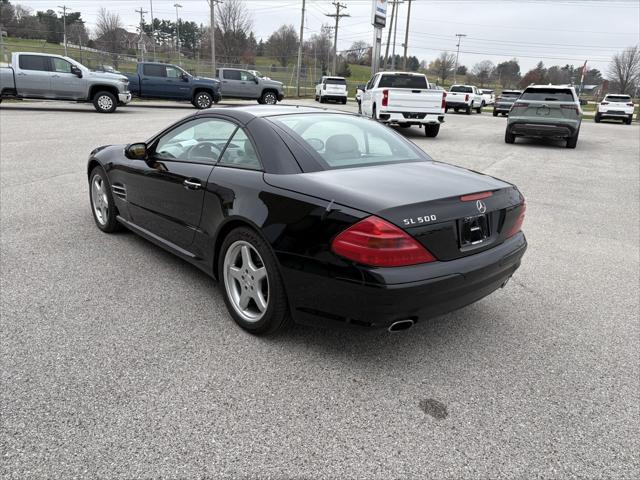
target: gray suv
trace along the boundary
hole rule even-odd
[[[216,70],[216,78],[220,80],[221,84],[221,93],[223,98],[255,99],[261,104],[275,104],[279,101],[283,101],[284,95],[283,83],[276,81],[258,77],[247,70],[231,68],[221,68]]]

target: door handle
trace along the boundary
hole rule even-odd
[[[202,184],[198,181],[190,180],[191,179],[188,179],[184,180],[183,185],[190,189],[196,190],[201,188]]]
[[[22,72],[17,73],[18,76],[27,76],[27,74]]]
[[[55,75],[55,74],[50,77],[54,78],[58,78],[61,76],[57,75]]]

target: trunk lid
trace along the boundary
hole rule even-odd
[[[522,197],[513,185],[491,177],[450,165],[434,162],[411,162],[406,163],[334,170],[288,175],[264,174],[265,180],[270,185],[334,202],[334,209],[339,210],[342,205],[385,219],[411,234],[440,260],[451,260],[486,249],[501,242],[510,224],[514,222]],[[462,244],[463,232],[472,227],[463,223],[470,218],[486,223],[485,229],[489,237],[476,244]],[[462,196],[479,192],[492,192],[478,204],[476,200],[461,201]]]
[[[388,110],[407,110],[411,112],[432,113],[440,113],[442,109],[443,92],[439,91],[416,89],[388,88]]]

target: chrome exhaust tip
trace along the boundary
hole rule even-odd
[[[405,319],[407,320],[403,320],[397,321],[393,323],[388,327],[388,331],[391,332],[396,332],[409,329],[415,324],[414,320],[410,319]]]

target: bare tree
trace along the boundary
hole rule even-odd
[[[608,75],[609,79],[617,84],[619,89],[619,93],[623,93],[634,94],[634,90],[640,81],[640,47],[636,46],[627,48],[622,52],[617,54],[613,57],[608,70]]]
[[[351,47],[350,47],[346,53],[345,51],[347,60],[351,63],[359,64],[363,65],[368,63],[369,59],[371,46],[368,42],[361,40],[352,43]]]
[[[294,26],[292,25],[282,25],[279,29],[272,33],[267,42],[267,49],[268,53],[279,61],[282,66],[287,66],[290,60],[296,53],[298,46],[298,35]]]
[[[476,64],[475,64],[471,72],[475,77],[480,84],[480,87],[483,87],[486,82],[488,82],[495,69],[495,65],[489,60],[484,60]]]
[[[319,66],[322,72],[322,75],[325,75],[328,67],[329,60],[333,50],[333,43],[328,24],[323,24],[321,28],[321,34],[313,34],[307,42],[305,42],[305,56],[307,56],[314,59],[314,65]]]
[[[109,52],[114,67],[118,68],[118,55],[122,49],[125,31],[124,30],[124,25],[118,13],[108,11],[102,6],[98,13],[95,30],[96,36],[96,43],[100,48]]]
[[[241,59],[248,47],[248,41],[253,25],[251,17],[244,3],[240,0],[226,0],[218,6],[218,12],[216,18],[216,54],[223,58],[223,63],[239,63]]]
[[[440,56],[429,64],[429,69],[430,73],[435,74],[442,82],[444,84],[447,78],[451,76],[455,67],[456,57],[454,54],[445,51],[440,54]]]

